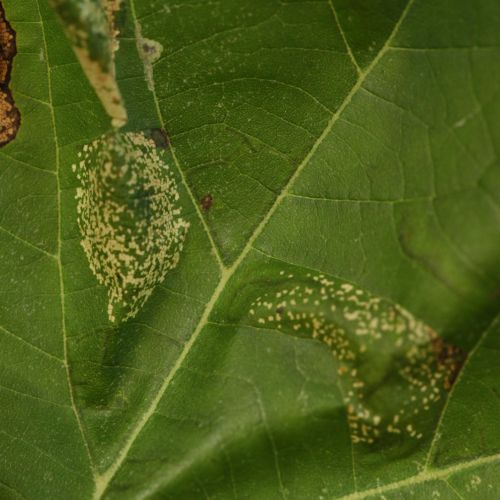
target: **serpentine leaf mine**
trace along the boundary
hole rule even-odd
[[[120,127],[127,123],[127,114],[115,76],[115,60],[114,55],[118,47],[117,37],[119,32],[116,26],[115,19],[123,0],[49,0],[63,23],[66,33],[72,44],[75,53],[88,79],[94,88],[107,113],[112,119],[113,126]]]
[[[148,88],[151,92],[155,92],[153,73],[153,66],[160,58],[164,49],[160,43],[154,40],[143,37],[140,23],[136,21],[135,28],[135,34],[138,52],[143,63],[144,73]]]
[[[181,216],[177,186],[168,167],[162,158],[153,141],[141,133],[121,133],[116,131],[98,138],[79,152],[80,161],[72,167],[80,182],[76,195],[79,228],[82,236],[81,243],[92,271],[99,282],[108,289],[108,315],[111,322],[124,321],[135,316],[147,301],[154,289],[178,263],[189,225]]]
[[[17,134],[20,124],[20,113],[15,105],[11,91],[9,86],[13,59],[16,54],[16,34],[9,23],[6,18],[4,8],[0,2],[0,147],[8,143],[14,139]]]
[[[336,282],[320,274],[308,273],[304,276],[281,271],[276,288],[259,296],[252,302],[248,312],[248,321],[260,328],[273,329],[299,337],[313,338],[326,345],[335,361],[339,386],[347,411],[348,423],[353,443],[374,444],[383,433],[385,443],[391,434],[396,439],[422,439],[430,421],[435,421],[445,394],[451,387],[465,359],[463,351],[445,342],[429,327],[400,306],[384,299],[376,297],[346,282]]]

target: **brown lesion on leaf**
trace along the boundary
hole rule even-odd
[[[16,34],[9,23],[6,18],[4,8],[0,2],[0,147],[1,147],[12,141],[16,136],[20,125],[20,113],[15,104],[9,85],[13,60],[17,52],[16,47]]]
[[[170,146],[170,140],[166,131],[162,128],[153,128],[150,132],[151,139],[153,140],[157,148],[162,149],[168,149]]]
[[[450,391],[454,384],[467,358],[467,353],[460,348],[447,343],[440,337],[437,334],[432,336],[432,341],[431,339],[433,353],[435,357],[437,367],[437,371],[443,374],[443,387],[446,391]]]
[[[201,198],[200,203],[201,208],[206,212],[210,210],[213,205],[213,197],[211,194],[207,194]]]

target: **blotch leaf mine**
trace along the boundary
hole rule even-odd
[[[141,133],[128,133],[112,132],[85,146],[80,154],[80,162],[72,166],[81,184],[76,193],[79,226],[82,238],[81,243],[93,272],[99,282],[107,288],[109,301],[108,308],[109,319],[114,322],[120,322],[136,316],[155,288],[178,263],[189,225],[181,216],[178,190],[172,174],[153,141]]]
[[[243,294],[232,303],[235,310],[244,310],[245,314],[237,319],[239,323],[322,343],[330,351],[335,369],[335,376],[345,405],[352,444],[368,446],[396,444],[429,438],[426,432],[430,422],[436,421],[443,404],[465,360],[465,352],[444,340],[430,327],[399,305],[371,294],[350,283],[290,266],[284,269],[272,268],[266,274],[264,291],[260,281],[248,287],[249,292]],[[243,301],[248,303],[247,308],[242,308]]]

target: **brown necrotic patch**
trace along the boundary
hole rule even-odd
[[[207,194],[201,198],[200,203],[201,206],[204,211],[207,212],[210,210],[213,204],[213,197],[211,194]]]
[[[20,122],[20,113],[15,104],[9,85],[13,60],[16,54],[16,34],[9,23],[6,18],[4,8],[0,2],[0,147],[8,143],[14,139],[19,128]]]

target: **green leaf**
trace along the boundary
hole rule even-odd
[[[120,10],[119,50],[114,53],[115,76],[129,119],[123,132],[153,137],[179,188],[182,216],[190,225],[178,265],[154,283],[154,289],[136,316],[115,325],[108,316],[108,290],[93,273],[81,242],[76,192],[82,185],[72,169],[83,147],[111,133],[110,118],[75,55],[61,22],[46,0],[2,0],[6,16],[18,36],[10,86],[22,119],[16,139],[0,149],[0,424],[0,497],[9,499],[200,498],[302,499],[307,498],[497,498],[500,494],[500,353],[499,285],[500,281],[500,5],[497,0],[323,0],[312,2],[261,0],[181,1],[127,0]],[[144,210],[141,220],[158,220],[139,201],[142,195],[130,199]]]

